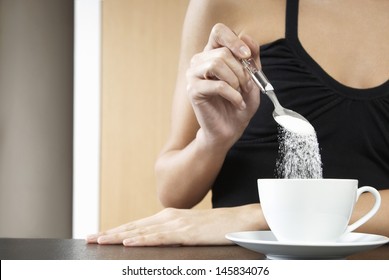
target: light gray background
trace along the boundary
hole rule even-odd
[[[0,237],[36,237],[71,238],[72,229],[72,158],[73,94],[73,45],[74,7],[73,0],[0,0]]]

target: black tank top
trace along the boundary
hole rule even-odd
[[[357,89],[345,86],[332,78],[315,62],[305,50],[298,39],[298,1],[288,0],[286,12],[286,33],[284,38],[262,46],[260,52],[263,70],[274,87],[281,104],[305,116],[316,129],[323,165],[323,178],[338,178],[359,179],[359,186],[369,185],[379,189],[389,188],[389,80],[377,87],[366,89]],[[277,125],[272,116],[273,106],[268,97],[262,94],[260,106],[242,136],[228,152],[223,166],[212,188],[212,199],[213,207],[229,207],[258,202],[257,178],[275,178],[275,169],[278,150]]]

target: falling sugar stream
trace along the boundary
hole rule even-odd
[[[278,157],[276,163],[276,176],[279,178],[285,178],[289,179],[296,178],[322,178],[323,174],[322,169],[322,165],[320,151],[316,133],[310,123],[305,124],[300,120],[292,117],[282,116],[283,120],[276,120],[283,125],[279,127],[278,139],[279,143]]]

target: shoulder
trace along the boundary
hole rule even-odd
[[[213,26],[217,23],[222,23],[229,27],[237,34],[245,34],[249,35],[253,38],[260,44],[264,44],[284,36],[284,24],[286,0],[242,0],[238,1],[234,0],[191,0],[188,7],[185,25],[191,29],[198,29],[192,33],[205,36],[209,34]]]

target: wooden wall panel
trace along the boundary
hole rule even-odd
[[[101,161],[101,229],[106,229],[126,222],[153,214],[162,209],[156,195],[154,168],[154,162],[168,136],[170,121],[171,106],[176,77],[182,25],[189,0],[103,0],[102,64],[102,126]],[[209,196],[200,207],[210,207]]]

